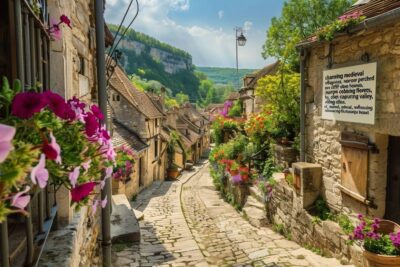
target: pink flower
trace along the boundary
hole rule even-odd
[[[89,112],[85,115],[87,116],[84,118],[86,124],[85,125],[86,136],[91,137],[96,134],[99,127],[99,123],[97,117],[93,115],[94,114]]]
[[[50,133],[50,137],[51,141],[50,145],[46,140],[45,144],[43,144],[42,148],[42,152],[45,154],[47,159],[54,160],[57,162],[55,163],[61,164],[61,149],[57,142],[56,143],[56,139],[52,133]]]
[[[73,120],[75,117],[75,113],[72,109],[70,105],[69,105],[65,102],[64,98],[57,94],[50,91],[47,91],[43,93],[43,95],[49,109],[55,113],[55,115],[62,119],[69,120]]]
[[[107,201],[107,196],[105,196],[105,199],[100,201],[101,200],[97,200],[93,201],[92,208],[92,216],[96,215],[97,209],[100,205],[103,209],[106,207]]]
[[[94,182],[87,182],[89,183],[82,184],[77,186],[71,190],[71,196],[72,202],[78,202],[86,198],[93,190],[96,185],[96,183]]]
[[[103,120],[104,119],[104,115],[103,114],[97,105],[92,105],[91,108],[90,108],[93,113],[99,120]]]
[[[42,188],[46,187],[49,176],[48,170],[45,167],[45,154],[41,154],[39,162],[32,170],[30,176],[31,179],[34,185],[38,183],[39,187]]]
[[[9,154],[13,149],[12,140],[14,137],[16,130],[15,128],[7,125],[1,124],[0,125],[0,163],[4,162],[7,157]]]
[[[83,169],[86,171],[88,171],[90,167],[91,162],[90,158],[89,160],[83,163],[82,164]]]
[[[27,206],[30,200],[30,196],[29,195],[25,195],[30,189],[29,185],[28,187],[27,185],[24,191],[19,192],[13,196],[11,202],[11,206],[15,207],[22,210]]]
[[[73,98],[67,101],[67,103],[75,114],[75,119],[80,121],[83,123],[85,123],[84,117],[85,113],[84,109],[86,105],[74,96]]]
[[[114,167],[110,166],[108,168],[107,166],[105,173],[106,173],[105,177],[108,178],[110,178],[112,176],[113,172],[113,168]]]
[[[75,167],[73,171],[69,173],[69,179],[72,186],[74,188],[77,182],[77,180],[80,174],[80,167]]]
[[[12,105],[12,115],[24,119],[28,119],[32,117],[35,113],[39,112],[46,106],[46,102],[45,102],[43,97],[41,94],[33,92],[24,92],[16,95],[13,100]]]
[[[104,209],[106,207],[107,203],[107,194],[104,199],[104,200],[101,201],[101,207]]]
[[[71,25],[71,21],[70,20],[67,16],[63,14],[63,15],[60,16],[60,22],[65,24],[70,28],[72,29]]]

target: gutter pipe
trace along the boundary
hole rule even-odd
[[[300,106],[300,160],[301,162],[305,162],[305,136],[306,138],[305,131],[305,116],[306,118],[305,109],[305,102],[306,84],[305,69],[307,54],[307,50],[303,47],[300,51],[300,63],[301,85]]]
[[[106,81],[105,58],[105,47],[104,16],[104,0],[97,0],[95,3],[95,11],[96,41],[96,51],[97,73],[98,95],[98,104],[103,114],[107,114],[107,100]],[[107,196],[107,204],[102,210],[101,216],[102,244],[102,265],[106,267],[111,267],[111,229],[110,225],[111,207],[111,179],[106,179],[104,188],[101,191],[101,199],[105,199]],[[101,124],[106,124],[106,119],[104,119]],[[102,179],[105,179],[104,173]]]

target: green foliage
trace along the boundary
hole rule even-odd
[[[352,222],[349,218],[349,217],[343,214],[337,215],[335,221],[337,221],[339,225],[345,234],[349,234],[353,232],[354,228],[354,226]]]
[[[394,246],[392,241],[391,240],[389,235],[383,235],[382,237],[378,239],[368,238],[364,240],[364,248],[370,252],[378,254],[389,255],[395,256],[399,256],[399,250]]]
[[[176,148],[178,147],[182,150],[184,157],[184,162],[186,162],[186,158],[185,156],[186,154],[185,147],[184,147],[182,139],[179,133],[175,131],[171,131],[170,136],[170,140],[167,147],[168,159],[168,166],[169,168],[173,168],[176,167],[175,162],[175,156]]]
[[[286,178],[286,182],[287,181],[289,185],[293,185],[293,183],[294,179],[292,174],[287,174],[285,178]]]
[[[278,75],[269,75],[259,80],[256,90],[256,94],[264,100],[266,104],[263,109],[270,113],[271,126],[270,133],[273,138],[280,138],[285,137],[292,141],[299,133],[300,127],[300,75],[286,70],[282,69]]]
[[[196,67],[196,70],[200,73],[205,74],[213,83],[218,84],[226,84],[237,85],[239,80],[240,80],[246,75],[252,73],[256,71],[255,69],[239,69],[239,75],[237,74],[237,70],[234,68],[227,68],[207,67]]]
[[[183,93],[184,92],[180,92],[175,95],[175,99],[179,105],[189,102],[189,96]]]
[[[333,215],[330,210],[326,202],[323,198],[319,197],[315,202],[315,206],[316,216],[322,220],[334,219]]]
[[[264,166],[263,164],[262,176],[268,179],[272,177],[275,172],[279,171],[278,167],[276,166],[272,157],[268,157],[265,161]]]
[[[323,41],[321,40],[332,41],[334,38],[334,34],[338,32],[341,32],[350,27],[358,24],[365,20],[366,16],[360,16],[358,17],[351,18],[345,19],[340,19],[336,20],[332,23],[324,27],[317,32],[317,36],[318,40]]]
[[[236,100],[233,105],[229,111],[228,116],[231,117],[241,117],[242,115],[243,110],[242,109],[242,102],[240,100]]]
[[[282,10],[281,16],[272,18],[271,23],[266,35],[266,40],[263,49],[262,55],[264,58],[273,57],[288,65],[293,69],[297,69],[299,64],[299,58],[295,47],[297,43],[316,32],[320,28],[332,22],[347,9],[349,8],[354,1],[352,0],[312,0],[308,1],[300,0],[289,0],[284,3]]]
[[[202,107],[205,107],[213,103],[223,103],[230,92],[231,92],[235,89],[229,84],[225,85],[221,84],[215,84],[213,81],[209,80],[205,74],[200,72],[196,72],[196,75],[200,81],[200,84],[198,92],[198,99],[197,104]]]

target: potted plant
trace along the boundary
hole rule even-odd
[[[170,134],[170,138],[171,138],[167,148],[168,158],[168,163],[167,174],[168,178],[172,179],[176,179],[179,175],[179,169],[175,162],[175,157],[176,147],[179,146],[182,151],[183,155],[183,162],[186,162],[186,153],[182,144],[182,142],[180,136],[177,132],[173,131]]]
[[[353,241],[360,242],[364,249],[363,254],[365,259],[370,267],[379,267],[400,266],[400,226],[392,221],[376,218],[372,220],[366,218],[360,214],[358,218],[360,222],[349,237]]]

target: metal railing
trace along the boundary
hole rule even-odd
[[[8,59],[7,64],[2,66],[5,72],[0,74],[6,76],[10,80],[19,79],[24,86],[25,90],[33,88],[46,89],[50,87],[50,72],[49,65],[50,53],[49,49],[50,43],[50,37],[47,31],[48,23],[47,0],[39,0],[41,8],[34,11],[32,0],[6,0],[2,8],[8,8],[8,18],[3,18],[9,29],[10,37],[6,40],[0,40],[8,46],[9,55],[0,55],[4,59]],[[43,189],[37,189],[31,196],[31,200],[26,209],[29,215],[25,216],[21,214],[11,214],[7,218],[0,226],[0,247],[1,267],[18,266],[36,266],[41,254],[48,235],[52,227],[56,217],[57,209],[54,186],[49,185]]]

